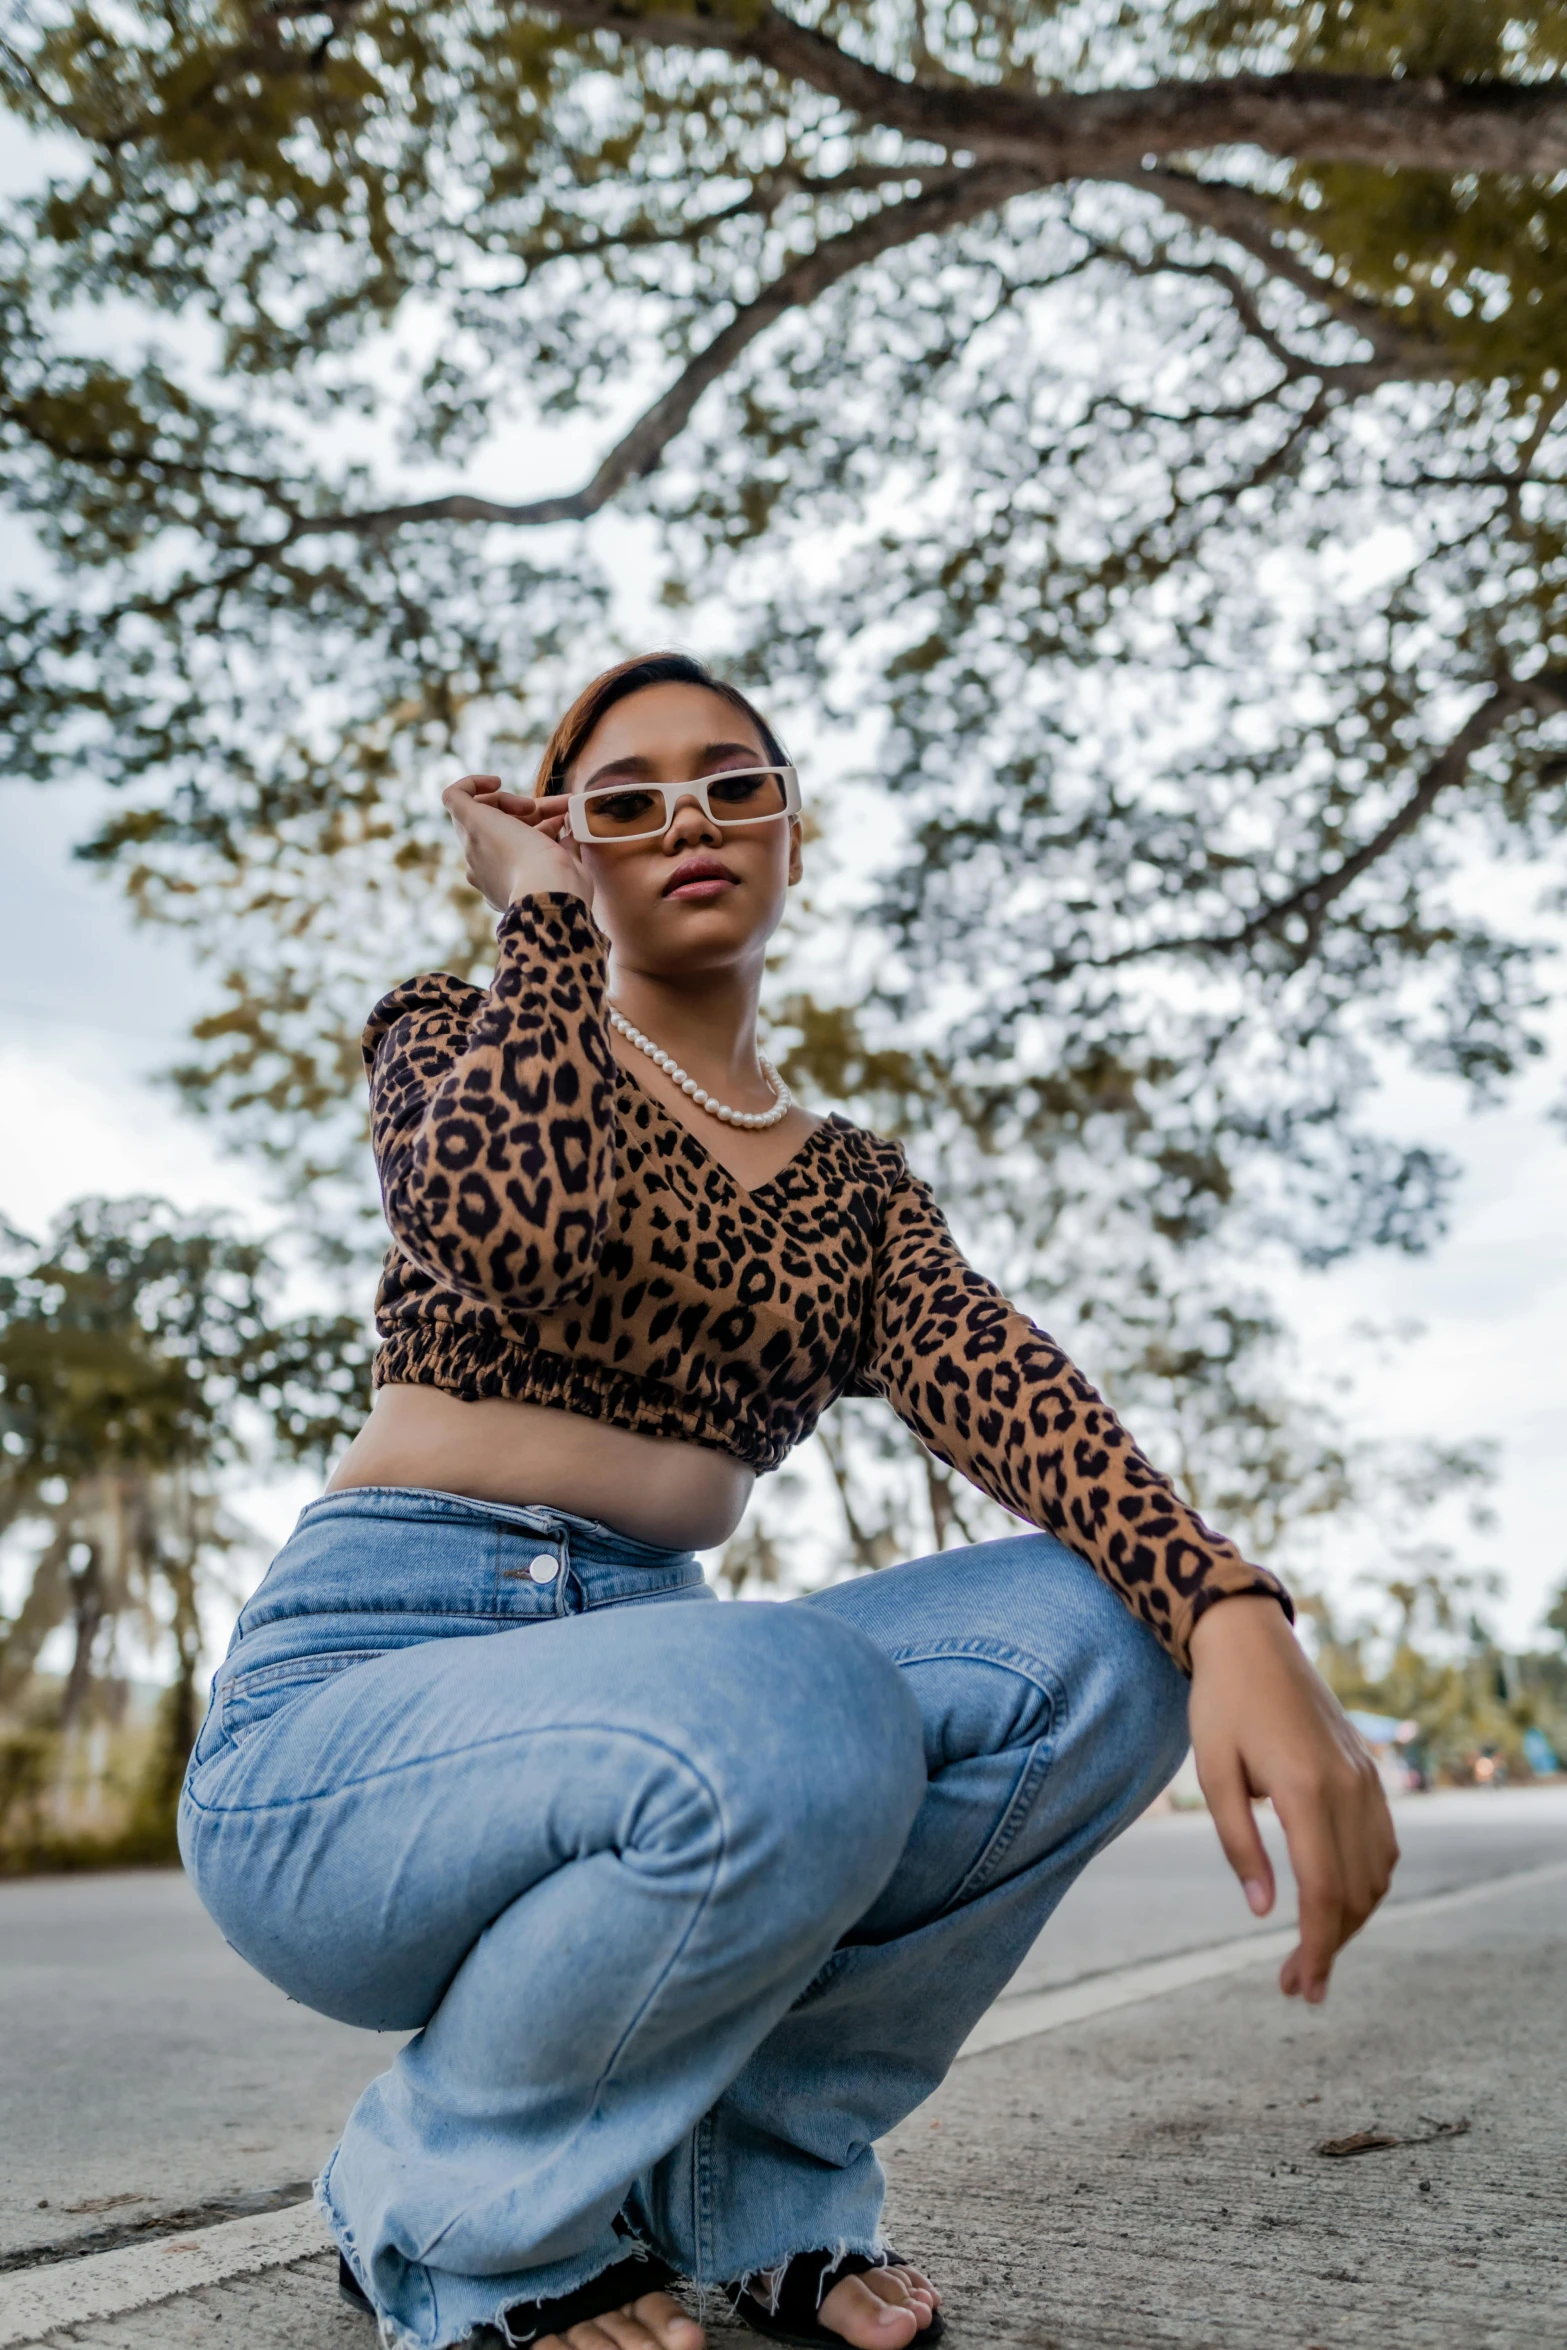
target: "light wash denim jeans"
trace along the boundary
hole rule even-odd
[[[556,1509],[494,1506],[427,1491],[349,1491],[313,1502],[242,1615],[192,1758],[181,1813],[181,1851],[202,1899],[235,1949],[294,1999],[352,2024],[415,2034],[356,2104],[318,2190],[338,2241],[381,2314],[385,2341],[435,2350],[498,2318],[507,2303],[569,2291],[644,2241],[697,2283],[713,2283],[820,2245],[874,2250],[885,2186],[873,2143],[931,2092],[1078,1872],[1164,1785],[1185,1749],[1187,1684],[1150,1635],[1077,1557],[1042,1533],[947,1551],[787,1604],[717,1604],[693,1555],[644,1546]]]

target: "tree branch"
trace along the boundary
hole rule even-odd
[[[843,1515],[851,1553],[858,1568],[872,1572],[890,1564],[897,1553],[892,1530],[885,1525],[870,1528],[861,1520],[855,1504],[848,1454],[841,1427],[832,1419],[819,1424],[816,1433],[829,1468]]]
[[[1441,380],[1453,372],[1453,353],[1440,343],[1413,336],[1388,313],[1321,274],[1285,242],[1286,229],[1274,204],[1252,190],[1197,178],[1190,173],[1168,170],[1141,170],[1114,175],[1122,184],[1144,189],[1193,224],[1207,229],[1254,256],[1273,276],[1283,279],[1369,341],[1385,378]]]
[[[408,524],[444,520],[529,526],[588,519],[630,482],[654,471],[707,388],[722,377],[766,329],[791,310],[806,307],[838,281],[882,255],[923,236],[947,231],[987,213],[1035,184],[1031,174],[1008,166],[972,168],[952,175],[913,198],[883,208],[789,265],[763,292],[742,307],[611,449],[587,484],[578,491],[512,505],[463,493],[369,510],[298,518],[281,545],[301,537],[346,531],[368,535]]]
[[[607,253],[641,251],[676,244],[695,249],[709,233],[739,219],[771,219],[789,199],[800,196],[830,197],[853,193],[876,193],[890,186],[913,183],[922,190],[951,181],[952,167],[946,160],[938,164],[901,162],[855,165],[835,174],[815,175],[784,167],[756,177],[746,194],[710,212],[691,212],[666,222],[650,218],[621,229],[593,228],[572,240],[512,248],[532,276],[560,260],[595,259]],[[488,280],[474,290],[474,298],[486,300],[523,292],[530,278]]]
[[[1024,164],[1048,179],[1103,178],[1154,157],[1246,144],[1283,158],[1399,165],[1424,170],[1549,175],[1567,168],[1567,82],[1511,83],[1493,79],[1467,84],[1331,73],[1297,73],[1156,84],[1139,89],[1032,95],[1017,90],[908,81],[854,57],[835,43],[769,6],[725,12],[699,2],[689,15],[639,11],[616,0],[547,0],[549,12],[567,23],[659,47],[722,51],[769,67],[906,136],[990,160]]]
[[[1241,953],[1294,919],[1306,921],[1308,949],[1315,944],[1329,908],[1358,879],[1422,822],[1443,792],[1464,780],[1472,757],[1509,719],[1528,709],[1540,719],[1567,712],[1567,671],[1542,673],[1527,681],[1505,680],[1496,684],[1451,740],[1425,768],[1414,790],[1370,839],[1326,873],[1263,905],[1235,931],[1167,939],[1131,948],[1094,961],[1092,968],[1105,969],[1167,953]]]
[[[1401,839],[1416,829],[1444,791],[1464,780],[1472,757],[1511,718],[1527,707],[1542,715],[1567,705],[1567,676],[1558,681],[1546,676],[1523,686],[1510,679],[1495,686],[1450,741],[1427,765],[1410,795],[1373,836],[1331,870],[1259,909],[1231,939],[1220,942],[1232,950],[1243,950],[1292,919],[1304,918],[1314,939],[1330,906]]]

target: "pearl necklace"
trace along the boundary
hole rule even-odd
[[[770,1128],[783,1119],[793,1105],[793,1098],[771,1061],[759,1051],[758,1058],[763,1075],[776,1095],[775,1107],[764,1113],[746,1113],[719,1102],[705,1090],[670,1056],[612,1006],[607,1008],[609,1020],[616,1031],[651,1059],[696,1104],[720,1120],[737,1127],[756,1130]]]

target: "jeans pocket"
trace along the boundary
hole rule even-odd
[[[214,1703],[220,1737],[227,1745],[240,1746],[292,1701],[309,1694],[344,1671],[385,1654],[384,1648],[364,1648],[301,1656],[234,1674],[223,1686]]]

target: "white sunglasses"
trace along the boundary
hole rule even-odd
[[[708,818],[725,830],[784,818],[800,812],[801,797],[796,768],[786,765],[727,770],[687,782],[618,784],[568,795],[567,825],[574,838],[585,842],[622,841],[662,836],[673,821],[680,801],[693,798]]]

